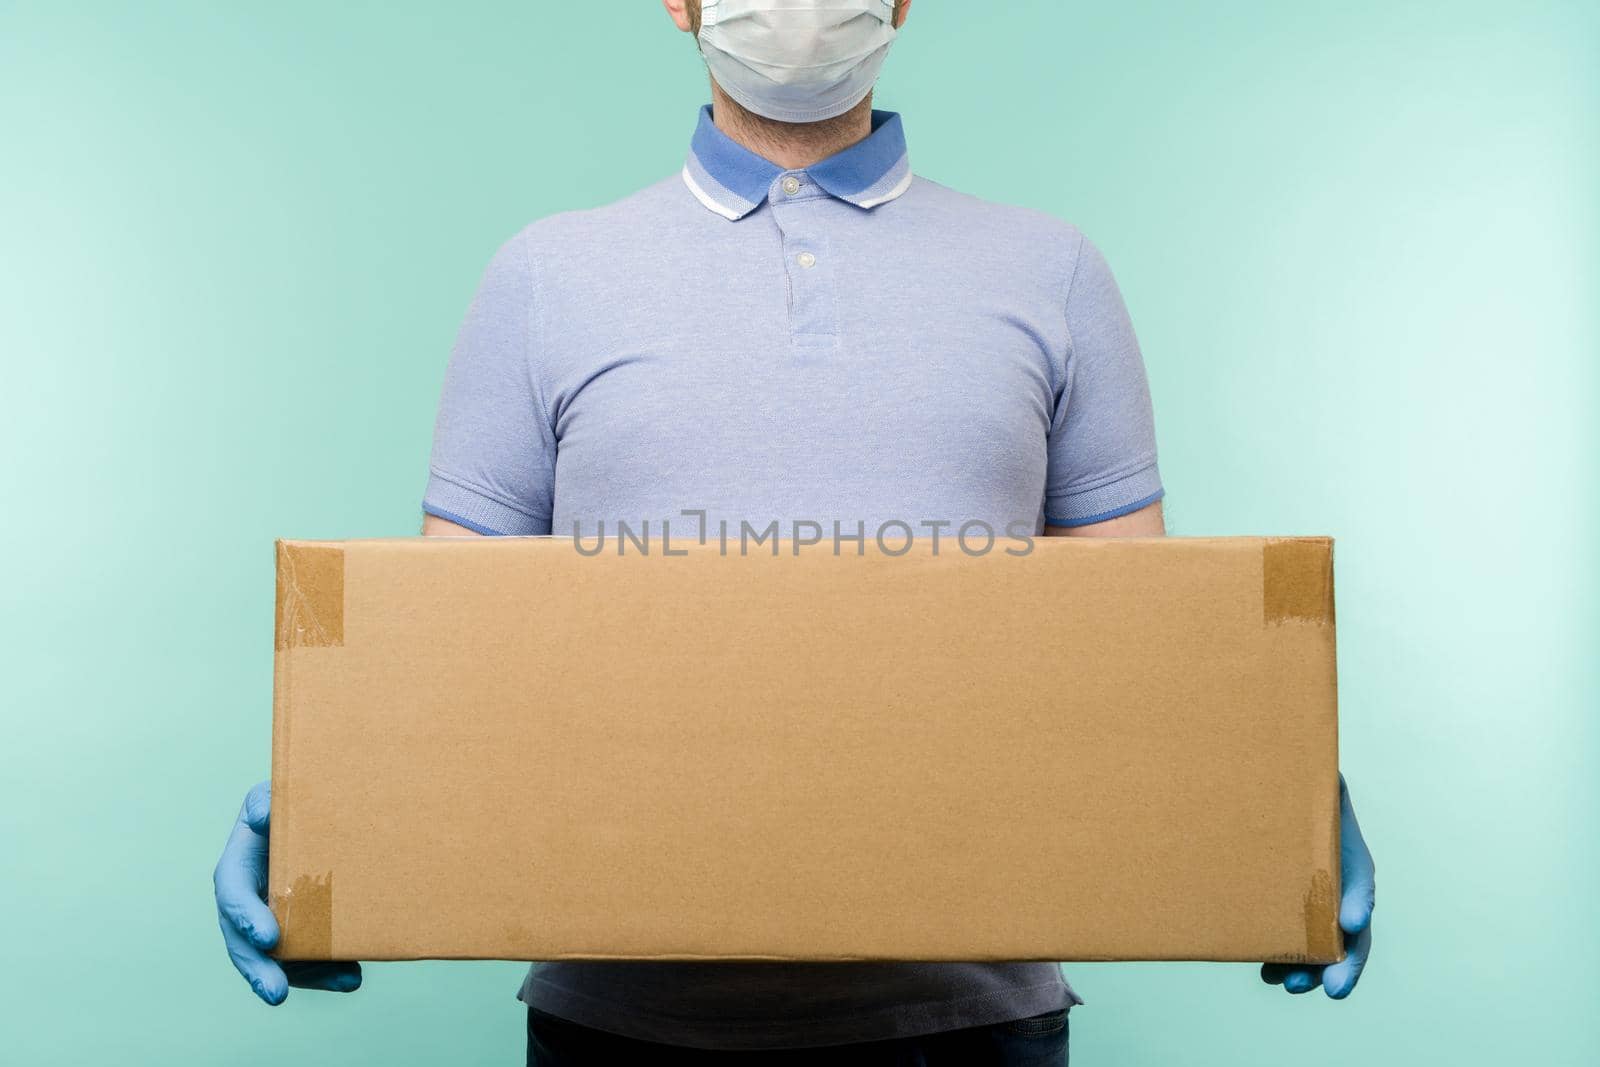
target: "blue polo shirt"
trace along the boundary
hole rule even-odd
[[[1161,497],[1150,401],[1136,338],[1106,260],[1074,227],[1034,211],[984,202],[911,173],[900,116],[874,111],[868,138],[810,167],[786,170],[732,142],[702,109],[682,172],[604,208],[560,214],[533,223],[503,246],[487,268],[450,357],[423,509],[485,534],[597,534],[671,523],[675,537],[743,524],[789,537],[842,530],[847,538],[896,522],[930,537],[976,521],[998,531],[1092,524],[1145,507]],[[1053,964],[813,964],[570,963],[535,965],[521,996],[539,1010],[641,1039],[712,1048],[786,1047],[874,1040],[998,1022],[1061,1008],[1077,1001]]]

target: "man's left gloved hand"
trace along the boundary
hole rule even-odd
[[[1289,964],[1264,964],[1261,971],[1263,982],[1282,985],[1291,994],[1306,993],[1321,985],[1329,998],[1342,999],[1353,990],[1366,964],[1371,948],[1371,920],[1375,898],[1375,874],[1373,858],[1362,836],[1344,778],[1340,776],[1342,897],[1339,920],[1345,935],[1346,959],[1324,966]]]

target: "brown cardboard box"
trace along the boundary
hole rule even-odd
[[[269,899],[282,924],[284,958],[971,960],[1189,959],[1324,962],[1340,958],[1336,706],[1331,544],[1327,539],[1041,540],[968,557],[950,540],[889,558],[869,540],[861,557],[850,542],[722,555],[714,545],[681,555],[580,554],[568,538],[280,542]]]

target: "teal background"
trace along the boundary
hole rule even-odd
[[[1600,276],[1600,10],[1590,3],[919,3],[886,69],[878,104],[903,111],[918,173],[992,199],[1034,205],[1076,221],[1108,252],[1139,327],[1154,389],[1173,533],[1330,533],[1338,538],[1344,763],[1379,866],[1375,957],[1356,995],[1342,1005],[1265,988],[1245,965],[1083,965],[1068,970],[1090,1004],[1073,1016],[1076,1063],[1592,1063],[1600,1060],[1591,975],[1597,954],[1596,414]],[[244,790],[269,767],[271,539],[414,533],[437,391],[457,320],[495,246],[536,216],[607,202],[677,170],[706,83],[694,52],[654,4],[22,4],[0,1],[0,363],[4,369],[4,742],[0,746],[1,1060],[17,1063],[521,1062],[517,964],[375,965],[354,997],[296,993],[276,1011],[258,1004],[227,962],[212,914],[210,870]]]

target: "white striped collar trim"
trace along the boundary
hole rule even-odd
[[[705,207],[718,215],[731,221],[739,219],[742,213],[728,207],[714,199],[695,179],[687,164],[682,168],[681,176],[690,193]]]

